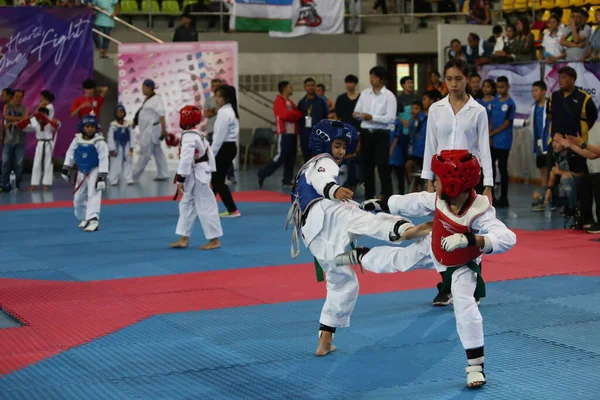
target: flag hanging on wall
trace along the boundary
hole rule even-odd
[[[235,0],[233,11],[234,25],[236,31],[244,31],[265,32],[269,31],[282,32],[291,32],[293,27],[293,3],[298,0]]]
[[[344,10],[345,12],[344,0],[294,0],[292,10],[292,23],[293,29],[287,32],[283,31],[270,30],[270,36],[275,37],[295,37],[310,34],[344,34]]]

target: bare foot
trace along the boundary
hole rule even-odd
[[[37,186],[31,186],[29,190],[32,192],[37,190]]]
[[[220,248],[221,246],[219,239],[211,239],[209,242],[204,245],[198,247],[198,250],[208,250]]]
[[[336,350],[336,347],[332,344],[333,336],[332,332],[325,331],[321,331],[321,335],[317,349],[315,353],[316,355],[321,357],[326,355]]]
[[[476,382],[472,382],[468,384],[467,383],[467,387],[472,389],[473,388],[477,388],[482,386],[487,382],[483,381],[474,381]]]
[[[433,220],[425,223],[420,224],[412,228],[410,228],[403,232],[402,237],[403,240],[411,240],[423,237],[428,235],[432,230],[433,224]]]
[[[188,246],[188,238],[184,236],[181,236],[179,240],[173,243],[169,244],[169,247],[174,248],[187,248]]]
[[[44,191],[45,192],[49,190],[49,186],[45,185],[42,187],[43,192]]]

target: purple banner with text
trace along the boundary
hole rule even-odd
[[[23,104],[28,107],[31,113],[39,103],[39,95],[42,90],[47,90],[53,93],[56,98],[54,102],[55,118],[61,121],[62,125],[58,133],[54,156],[63,157],[75,133],[78,119],[70,116],[69,108],[74,99],[82,94],[81,81],[94,76],[93,59],[92,25],[93,11],[87,8],[39,7],[0,7],[0,88],[23,89],[25,93]],[[35,134],[27,134],[26,153],[29,159],[34,153]]]

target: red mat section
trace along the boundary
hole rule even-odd
[[[269,203],[278,202],[290,202],[290,195],[278,192],[264,191],[249,191],[247,192],[232,192],[233,197],[236,202],[265,202]],[[0,205],[0,212],[5,211],[30,210],[35,209],[64,208],[74,206],[72,201],[55,201],[57,202],[39,203],[30,203],[18,204]],[[172,201],[172,196],[161,196],[159,197],[133,198],[119,199],[102,199],[102,205],[129,204],[159,202]],[[217,195],[219,201],[220,199]]]
[[[0,329],[0,374],[5,374],[133,324],[156,314],[193,311],[305,300],[322,299],[325,295],[325,284],[316,282],[313,264],[297,264],[275,267],[265,267],[91,282],[68,282],[0,279],[0,305],[29,326],[18,328]],[[484,274],[487,282],[562,274],[600,275],[600,243],[589,240],[599,236],[561,230],[539,232],[517,231],[518,243],[512,251],[505,254],[484,258]],[[370,294],[417,289],[433,288],[439,277],[434,271],[417,271],[387,275],[368,273],[360,276],[361,294]]]

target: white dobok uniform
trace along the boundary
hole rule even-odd
[[[339,167],[332,157],[327,154],[322,154],[312,158],[300,170],[297,175],[293,193],[294,200],[286,223],[293,222],[295,226],[293,234],[292,257],[297,257],[299,250],[293,248],[298,245],[298,235],[301,234],[304,244],[320,264],[326,275],[327,297],[320,316],[320,323],[332,327],[349,327],[350,318],[358,296],[359,286],[357,277],[350,265],[336,267],[335,258],[348,250],[348,246],[360,236],[364,235],[393,243],[390,237],[394,235],[394,227],[401,218],[382,213],[376,215],[361,210],[356,202],[342,202],[334,199],[334,193],[340,187],[338,183]],[[397,272],[395,269],[383,270],[378,264],[369,268],[373,272]]]
[[[194,222],[196,217],[199,219],[206,238],[210,240],[223,236],[216,198],[210,186],[211,177],[216,168],[215,158],[209,146],[208,142],[199,131],[195,130],[184,131],[181,137],[181,148],[180,159],[177,171],[178,175],[185,177],[183,196],[179,204],[179,218],[176,229],[176,234],[187,237],[191,235]]]
[[[77,133],[66,153],[64,165],[70,167],[76,164],[78,168],[75,184],[74,203],[75,216],[81,221],[99,218],[101,206],[101,191],[97,190],[96,185],[99,174],[108,174],[109,163],[108,158],[109,156],[108,147],[101,133],[96,133],[91,139],[86,140],[81,133]]]
[[[146,99],[143,103],[138,115],[139,129],[140,133],[139,140],[140,151],[139,156],[133,171],[133,180],[137,182],[152,157],[153,157],[156,164],[158,179],[164,179],[168,178],[168,164],[166,156],[161,146],[161,140],[160,138],[162,129],[160,123],[160,117],[165,117],[165,110],[163,101],[160,95],[156,94]]]
[[[51,124],[46,123],[43,129],[36,118],[31,118],[31,126],[35,129],[37,142],[35,152],[31,180],[31,186],[37,186],[41,184],[45,186],[51,186],[53,182],[53,169],[52,158],[54,142],[54,129]]]
[[[433,233],[416,243],[427,243],[429,255],[418,263],[412,266],[406,262],[406,256],[402,249],[388,246],[374,247],[362,259],[362,265],[366,270],[376,265],[384,269],[404,264],[410,267],[422,267],[432,261],[437,271],[443,272],[449,267],[460,267],[453,273],[451,288],[458,333],[465,350],[481,347],[484,343],[482,318],[474,297],[478,274],[465,265],[471,260],[480,265],[482,254],[478,247],[468,247],[448,253],[441,248],[441,239],[456,233],[471,232],[476,235],[485,236],[491,245],[491,251],[487,254],[500,254],[512,248],[516,242],[516,235],[496,218],[495,210],[490,204],[487,196],[475,195],[460,217],[451,211],[446,201],[437,198],[435,193],[421,192],[404,195],[394,195],[387,201],[392,214],[407,216],[425,216],[435,213]]]

